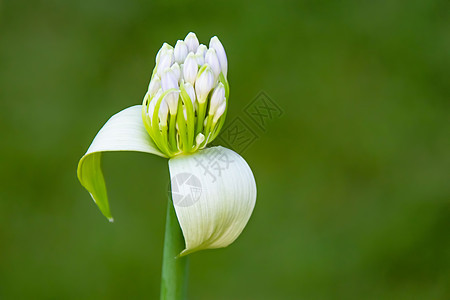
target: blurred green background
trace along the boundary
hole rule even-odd
[[[108,223],[76,179],[76,165],[99,129],[110,116],[128,106],[141,103],[153,66],[155,54],[165,40],[172,44],[194,30],[203,44],[217,34],[228,52],[231,101],[227,123],[240,116],[260,137],[242,154],[252,168],[258,184],[257,206],[247,227],[239,239],[228,248],[191,254],[189,299],[450,299],[450,155],[449,131],[450,6],[448,1],[205,1],[30,1],[0,1],[0,299],[158,299],[168,176],[167,160],[142,153],[109,153],[104,156],[104,168],[115,224]],[[244,109],[262,89],[285,111],[283,115],[268,122],[264,132],[248,119]]]

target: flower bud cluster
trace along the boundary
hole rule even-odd
[[[165,42],[158,52],[156,58],[156,64],[143,103],[143,120],[147,130],[158,148],[169,157],[184,153],[190,153],[203,148],[217,136],[224,122],[227,108],[229,89],[227,78],[227,59],[225,51],[217,36],[210,39],[209,48],[205,45],[200,44],[195,34],[190,32],[185,39],[176,41],[175,48]]]

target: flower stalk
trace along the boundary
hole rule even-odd
[[[183,235],[176,216],[171,196],[169,194],[167,209],[164,243],[163,256],[160,300],[177,300],[186,299],[187,289],[188,267],[188,256],[179,257],[180,252],[184,249],[185,245]]]

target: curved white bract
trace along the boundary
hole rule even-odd
[[[137,105],[125,109],[112,116],[99,131],[85,154],[80,160],[78,165],[77,174],[80,182],[86,188],[101,211],[111,222],[113,220],[110,212],[105,184],[103,174],[101,168],[101,153],[107,151],[133,151],[144,152],[158,155],[163,157],[167,157],[160,152],[145,129],[142,118],[142,105]]]
[[[225,247],[232,243],[240,234],[246,225],[252,213],[256,199],[256,183],[251,169],[242,157],[233,151],[219,146],[205,149],[190,155],[182,155],[169,159],[169,165],[172,187],[172,196],[176,212],[185,240],[186,248],[180,255],[185,255],[199,250]]]

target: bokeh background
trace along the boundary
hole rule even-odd
[[[147,87],[156,53],[164,41],[173,44],[193,30],[204,44],[217,34],[228,52],[231,95],[227,124],[238,116],[259,136],[242,154],[254,171],[258,186],[257,206],[247,227],[239,239],[228,248],[191,254],[189,299],[450,299],[450,154],[449,132],[450,6],[448,1],[179,1],[42,0],[2,1],[0,5],[0,299],[158,299],[168,178],[167,160],[142,153],[109,153],[104,156],[104,168],[115,224],[107,223],[76,178],[76,165],[101,126],[111,115],[130,105],[140,104]],[[267,123],[264,131],[248,118],[243,109],[263,90],[285,113]]]

